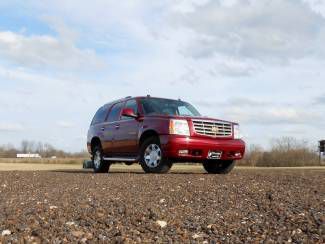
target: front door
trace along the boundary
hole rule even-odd
[[[137,155],[138,151],[138,140],[139,122],[137,119],[128,117],[121,116],[117,124],[116,122],[116,127],[114,139],[114,151],[116,154],[116,156],[122,156],[133,157]],[[138,107],[137,102],[134,98],[126,102],[124,108],[129,108],[133,110],[136,115],[138,112]]]
[[[122,109],[124,105],[125,104],[121,102],[114,105],[112,107],[108,115],[107,120],[106,122],[102,124],[102,128],[104,137],[104,151],[106,155],[110,156],[114,156],[116,153],[116,149],[115,140],[119,127],[119,122]]]

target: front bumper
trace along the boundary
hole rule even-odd
[[[245,143],[243,140],[227,139],[210,138],[196,137],[186,137],[174,135],[161,135],[160,138],[161,145],[165,156],[169,158],[174,160],[195,162],[199,162],[207,160],[210,152],[221,152],[221,156],[220,160],[239,160],[244,157],[245,149]]]

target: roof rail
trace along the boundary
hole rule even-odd
[[[132,96],[128,96],[126,97],[125,98],[125,99],[132,98]]]

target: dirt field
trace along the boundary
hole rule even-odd
[[[18,161],[6,163],[0,160],[0,171],[42,171],[65,170],[74,170],[84,172],[82,168],[82,162],[80,161],[73,163],[66,163],[66,161],[59,162],[53,163],[42,163],[31,161],[27,163],[22,162]],[[188,165],[184,164],[174,164],[170,172],[173,173],[205,173],[201,164],[192,164]],[[236,170],[271,170],[312,170],[325,170],[325,166],[301,167],[280,167],[276,168],[264,167],[260,167],[256,168],[252,167],[238,166],[240,167],[236,167]],[[115,172],[128,173],[132,173],[134,172],[139,173],[143,172],[142,168],[137,163],[131,166],[127,166],[123,164],[115,164],[111,166],[110,171]]]
[[[181,165],[173,169],[172,173],[164,175],[153,175],[143,174],[139,168],[127,168],[116,165],[110,174],[94,175],[89,171],[79,170],[80,166],[74,165],[78,170],[71,168],[53,168],[57,171],[12,171],[0,172],[0,243],[24,241],[31,242],[67,243],[72,242],[139,242],[168,242],[205,243],[224,242],[229,243],[270,241],[268,242],[325,243],[325,170],[317,169],[237,169],[227,176],[205,174],[200,167],[186,168]]]

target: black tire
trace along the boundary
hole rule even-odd
[[[172,162],[166,158],[165,158],[162,150],[161,147],[159,139],[156,137],[150,137],[144,141],[140,147],[140,164],[143,170],[147,173],[167,173],[170,169],[172,166]],[[152,163],[148,162],[148,158],[146,162],[145,156],[147,149],[150,150],[149,147],[152,146],[150,147],[155,149],[151,151],[159,151],[160,149],[160,156],[159,153],[160,159],[161,160],[154,161],[157,163]]]
[[[101,146],[98,145],[94,147],[92,155],[92,161],[94,172],[95,173],[108,173],[110,167],[110,163],[106,161],[103,160],[103,154]],[[98,160],[100,161],[95,161]]]
[[[235,166],[236,162],[233,160],[210,160],[203,163],[203,166],[206,171],[211,174],[227,174],[232,171],[232,170]]]

